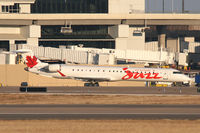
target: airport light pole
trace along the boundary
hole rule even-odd
[[[149,9],[149,0],[147,0],[147,6],[146,4],[147,8],[146,12],[149,13],[150,12]]]
[[[182,1],[182,13],[186,12],[185,11],[185,7],[184,9],[185,5],[185,1],[183,0]]]
[[[165,11],[165,0],[163,0],[163,14]]]

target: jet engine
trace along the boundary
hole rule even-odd
[[[55,64],[53,65],[49,65],[48,68],[50,72],[56,72],[61,70],[61,66],[59,64]]]

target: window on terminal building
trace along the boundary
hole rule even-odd
[[[108,0],[36,0],[34,4],[31,5],[31,12],[34,13],[108,13]]]
[[[9,13],[9,9],[8,6],[2,6],[2,12],[5,13]]]
[[[62,45],[67,47],[73,45],[79,46],[77,45],[79,44],[83,44],[83,47],[98,48],[104,48],[115,49],[115,42],[113,41],[56,41],[54,38],[54,41],[42,41],[44,40],[40,41],[42,40],[39,41],[39,45],[45,47],[52,47],[59,48],[59,45]]]
[[[61,33],[60,30],[62,26],[61,25],[55,26],[43,26],[41,27],[42,33],[42,38],[60,39],[64,38],[77,39],[112,39],[112,38],[108,33],[108,26],[104,25],[90,25],[86,26],[78,25],[73,25],[73,22],[71,27],[73,30],[74,31],[70,34],[66,35]]]
[[[61,25],[53,26],[49,26],[49,25],[41,27],[41,39],[44,41],[40,41],[39,44],[44,46],[45,47],[49,46],[52,47],[59,47],[59,45],[74,45],[83,44],[84,47],[106,48],[108,48],[115,49],[115,41],[108,33],[108,26],[104,25],[89,25],[85,26],[79,25],[73,25],[72,23],[72,26],[73,32],[69,34],[62,34],[60,31],[62,26]],[[56,41],[57,39],[63,41]],[[54,41],[49,41],[49,39],[52,40]]]
[[[2,7],[1,12],[4,13],[19,13],[19,8],[20,10],[19,5],[20,4],[16,4],[12,5],[2,5]]]
[[[9,41],[0,41],[0,51],[9,51],[10,48]]]
[[[17,40],[16,39],[15,44],[27,44],[27,41],[23,40]]]

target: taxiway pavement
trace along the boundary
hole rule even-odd
[[[196,119],[200,119],[200,105],[0,105],[0,119],[3,120],[16,120],[21,119],[19,120],[30,119],[84,119],[189,119],[193,120]]]
[[[123,95],[140,94],[166,94],[190,95],[199,95],[200,93],[198,92],[197,91],[197,87],[47,87],[47,93],[56,93],[75,94],[95,94],[100,95],[109,94]],[[0,93],[20,93],[19,88],[20,87],[0,87]]]

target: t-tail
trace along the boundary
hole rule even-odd
[[[21,49],[23,50],[17,50],[13,52],[18,53],[19,53],[23,54],[23,58],[25,63],[29,69],[35,68],[40,69],[46,66],[48,66],[48,63],[44,63],[39,60],[34,54],[31,50],[27,50]]]
[[[48,66],[48,64],[46,63],[41,62],[36,56],[27,55],[25,58],[25,62],[27,66],[29,69],[33,68],[37,68],[38,69],[42,68],[46,66]]]

